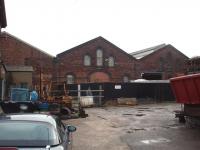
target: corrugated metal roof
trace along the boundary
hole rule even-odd
[[[162,44],[152,47],[141,50],[131,53],[129,54],[131,55],[137,59],[140,59],[158,50],[166,46],[166,44]]]
[[[198,59],[199,61],[200,57],[200,56],[195,56],[189,59],[190,60],[197,60]]]
[[[134,80],[130,82],[143,83],[170,83],[170,81],[168,80],[150,80],[140,79],[136,79],[138,80]]]
[[[32,66],[10,66],[6,65],[5,67],[8,72],[33,72],[34,71]]]

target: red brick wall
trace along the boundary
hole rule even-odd
[[[200,57],[198,56],[196,57],[194,57],[190,59],[186,62],[187,72],[187,74],[191,74],[200,73]]]
[[[44,84],[48,84],[52,78],[52,76],[57,77],[62,81],[66,81],[66,74],[73,74],[75,77],[77,83],[81,83],[90,82],[90,77],[92,73],[98,72],[102,72],[108,75],[111,82],[122,82],[124,76],[128,76],[130,80],[139,79],[142,72],[163,72],[163,79],[167,79],[176,75],[179,74],[185,73],[185,62],[188,58],[173,47],[174,46],[169,45],[148,56],[141,59],[137,60],[108,41],[101,37],[95,39],[85,43],[70,50],[64,52],[57,55],[58,64],[53,64],[53,57],[22,41],[12,36],[8,35],[4,33],[0,38],[0,46],[1,58],[4,62],[5,65],[30,65],[34,67],[33,80],[33,85],[39,85],[39,79],[41,74],[42,82]],[[103,56],[104,64],[101,68],[96,66],[96,50],[99,48],[103,50]],[[84,55],[86,54],[90,55],[92,60],[91,66],[84,66]],[[106,59],[110,56],[113,56],[115,60],[115,67],[108,67]],[[104,76],[102,79],[108,78]]]
[[[136,66],[137,74],[137,78],[141,78],[141,73],[146,72],[162,72],[163,74],[163,79],[168,79],[171,77],[172,77],[176,76],[180,74],[184,74],[186,71],[185,65],[187,60],[188,60],[188,57],[187,57],[172,46],[171,45],[167,45],[167,46],[161,49],[154,53],[139,60],[138,61]]]
[[[21,65],[23,66],[24,65],[33,66],[34,70],[33,77],[33,86],[37,84],[38,85],[39,85],[40,75],[40,68],[43,79],[42,77],[43,82],[46,82],[46,80],[50,80],[52,75],[53,63],[53,57],[43,52],[32,46],[9,34],[5,33],[4,32],[0,38],[0,48],[1,58],[3,61],[5,65],[17,65],[17,66]]]
[[[58,59],[59,60],[61,65],[59,65],[59,73],[58,71],[59,76],[63,77],[63,80],[66,80],[66,76],[67,74],[71,74],[75,75],[76,83],[82,83],[89,82],[90,80],[90,76],[92,73],[99,72],[103,72],[109,75],[110,81],[113,82],[122,82],[123,80],[123,76],[126,75],[130,78],[128,79],[134,79],[135,77],[134,67],[135,59],[134,59],[129,55],[120,49],[115,46],[111,43],[100,37],[96,39],[76,47],[72,49],[57,55]],[[96,64],[96,50],[99,48],[103,50],[103,55],[104,65],[101,67],[97,67]],[[86,54],[90,55],[92,59],[91,64],[91,66],[84,66],[84,55]],[[113,67],[108,67],[107,62],[105,61],[109,56],[113,56],[115,60],[115,66]]]

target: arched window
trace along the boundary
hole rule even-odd
[[[103,51],[100,49],[99,48],[96,52],[97,62],[97,66],[102,66],[103,64]]]
[[[73,75],[69,74],[67,76],[67,84],[73,84],[75,79]]]
[[[84,65],[86,66],[90,66],[91,64],[91,57],[89,55],[85,55],[84,58]]]
[[[114,57],[110,56],[108,59],[108,66],[110,67],[114,67],[115,61],[114,62]]]
[[[129,80],[128,76],[124,76],[123,78],[123,82],[126,82],[124,83],[129,82]]]
[[[162,57],[160,57],[160,62],[159,60],[160,66],[160,70],[158,70],[162,72],[164,69],[164,58]]]

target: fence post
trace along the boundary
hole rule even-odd
[[[1,96],[1,100],[5,99],[4,98],[5,90],[5,80],[2,80],[2,85],[1,83],[2,88],[1,86],[2,90],[1,93],[2,91]]]
[[[99,85],[99,91],[100,89],[99,94],[99,106],[102,106],[102,85]]]
[[[81,87],[79,83],[78,85],[78,101],[80,104],[81,94]]]

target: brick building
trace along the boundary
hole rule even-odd
[[[33,87],[31,88],[37,89],[39,92],[45,85],[45,87],[49,85],[52,78],[53,62],[54,57],[37,48],[22,40],[6,32],[2,32],[2,34],[0,40],[0,51],[2,60],[6,66],[32,66],[34,71],[33,74]]]
[[[6,70],[5,66],[1,60],[0,63],[0,100],[4,99],[5,93],[5,89],[6,85],[5,87],[6,75]]]
[[[130,55],[102,37],[98,37],[87,42],[66,51],[57,55],[58,71],[58,75],[60,80],[65,81],[68,83],[76,83],[99,82],[127,82],[131,80],[135,79],[135,59]]]
[[[33,88],[41,92],[43,88],[47,89],[55,76],[56,81],[67,81],[67,83],[76,83],[99,82],[126,82],[140,78],[142,73],[144,78],[153,79],[156,75],[156,79],[167,79],[185,73],[185,62],[189,58],[183,54],[171,45],[167,45],[163,44],[129,54],[102,37],[98,37],[73,48],[58,54],[56,58],[10,34],[5,32],[3,32],[0,39],[0,52],[5,65],[18,66],[33,66]]]
[[[188,59],[188,57],[179,51],[174,47],[171,45],[162,44],[157,46],[156,46],[142,50],[131,53],[131,55],[137,59],[136,71],[137,75],[136,76],[137,78],[141,78],[141,76],[146,79],[168,79],[172,77],[182,75],[186,73],[186,62]]]
[[[200,56],[195,56],[197,57],[194,57],[190,59],[186,62],[187,69],[187,73],[189,74],[200,73]]]
[[[1,59],[1,52],[0,55],[0,98],[1,100],[4,99],[5,89],[5,71],[6,73],[5,67],[2,60]],[[2,28],[5,28],[7,25],[6,13],[5,8],[4,0],[0,0],[0,40],[1,38]]]

